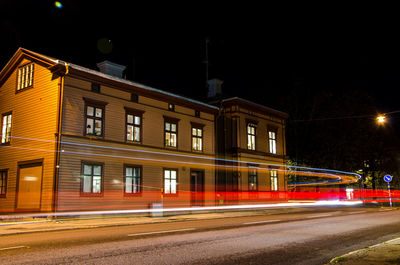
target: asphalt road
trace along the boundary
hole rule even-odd
[[[0,236],[0,264],[308,264],[325,264],[332,258],[356,249],[371,245],[400,236],[400,211],[383,211],[379,209],[351,208],[342,209],[334,208],[315,212],[308,212],[292,214],[266,215],[219,219],[138,225],[35,233],[5,236]]]

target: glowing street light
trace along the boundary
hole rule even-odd
[[[378,115],[376,119],[379,124],[384,124],[386,121],[386,117],[383,115]]]

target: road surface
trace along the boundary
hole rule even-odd
[[[325,264],[332,258],[356,249],[371,245],[400,236],[400,211],[396,210],[390,211],[373,208],[333,208],[320,211],[291,214],[265,215],[220,219],[151,224],[35,233],[4,236],[0,236],[0,264],[308,264]]]

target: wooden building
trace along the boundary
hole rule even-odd
[[[250,160],[257,167],[264,162],[285,163],[284,128],[285,114],[237,98],[224,100],[221,107],[183,97],[121,78],[124,66],[106,61],[99,64],[100,72],[20,48],[0,72],[0,109],[1,119],[0,168],[0,212],[102,210],[142,208],[150,207],[154,203],[161,203],[166,207],[208,205],[216,205],[216,191],[227,190],[228,182],[237,185],[233,190],[243,191],[248,178],[243,176],[240,181],[235,179],[235,173],[228,176],[215,174],[222,161],[214,159],[223,153],[224,158]],[[255,125],[260,135],[255,143],[256,149],[249,152],[246,140],[246,131],[249,124]],[[268,138],[262,141],[261,131],[268,132],[269,128],[274,128],[276,154],[268,152]],[[229,122],[229,145],[223,144],[221,132]],[[276,185],[286,190],[285,175],[279,172]],[[259,173],[257,187],[269,185],[264,173]]]
[[[249,202],[287,200],[286,154],[285,131],[285,121],[288,117],[288,114],[239,98],[235,97],[217,101],[213,104],[220,106],[220,111],[216,118],[216,128],[217,163],[218,167],[216,173],[216,195],[220,201],[240,202],[244,201]]]

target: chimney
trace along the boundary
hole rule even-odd
[[[207,81],[208,85],[208,97],[211,98],[215,97],[222,94],[222,87],[223,81],[215,78]]]
[[[126,68],[126,66],[121,65],[105,60],[105,61],[98,63],[97,64],[98,69],[99,67],[100,72],[111,75],[121,78],[123,77],[123,72]]]

